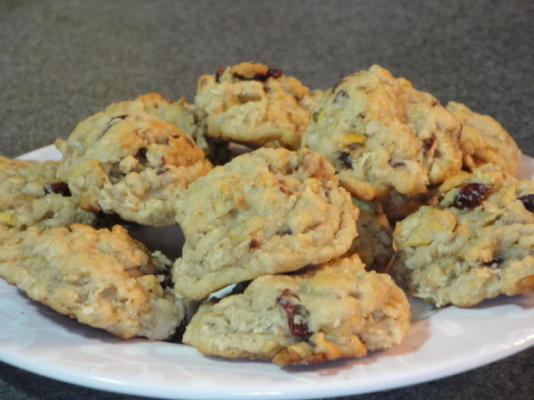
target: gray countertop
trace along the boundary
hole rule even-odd
[[[246,60],[260,61],[294,75],[311,88],[326,88],[333,85],[339,78],[375,63],[411,80],[417,88],[431,92],[443,102],[454,100],[466,103],[476,111],[494,116],[509,130],[526,154],[534,156],[534,2],[529,0],[505,1],[271,1],[265,2],[243,1],[39,1],[2,0],[0,4],[0,155],[14,156],[51,143],[57,137],[68,135],[78,121],[118,100],[130,99],[144,92],[157,91],[169,98],[186,96],[191,102],[197,76],[213,72],[217,64],[227,65]],[[390,391],[353,397],[359,399],[532,399],[534,392],[534,347],[512,357],[475,370],[436,381]],[[125,399],[134,398],[74,386],[37,376],[0,362],[0,399]]]

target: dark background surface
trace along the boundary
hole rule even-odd
[[[227,65],[250,60],[263,62],[298,78],[310,88],[328,88],[343,76],[377,63],[412,81],[416,88],[431,92],[443,102],[454,100],[463,102],[476,111],[494,116],[512,134],[526,154],[534,156],[534,4],[531,0],[501,1],[273,1],[264,2],[244,1],[28,1],[0,0],[0,155],[14,156],[51,143],[57,137],[68,135],[78,121],[116,101],[132,98],[142,93],[156,91],[171,99],[184,96],[192,102],[197,76],[213,72],[217,64]],[[534,392],[534,347],[510,358],[460,375],[402,389],[353,397],[360,400],[381,399],[532,399]],[[0,363],[0,399],[128,399],[133,398],[73,386],[37,376]]]

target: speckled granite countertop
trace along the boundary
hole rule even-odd
[[[0,3],[0,155],[14,156],[51,143],[56,137],[68,135],[78,121],[115,101],[132,98],[144,92],[157,91],[170,98],[185,96],[192,101],[196,78],[201,74],[212,72],[217,64],[227,65],[246,60],[261,61],[297,77],[310,87],[325,88],[333,85],[338,78],[377,63],[412,81],[416,87],[431,92],[443,102],[454,100],[464,102],[476,111],[494,116],[509,130],[526,154],[534,156],[534,3],[529,0],[506,1],[315,1],[202,1],[188,2],[166,1],[27,1],[5,0]],[[475,370],[436,381],[390,391],[351,397],[359,400],[382,399],[532,399],[534,392],[534,347],[511,357]],[[130,399],[134,398],[74,386],[37,376],[0,362],[0,398],[18,400],[41,399]]]

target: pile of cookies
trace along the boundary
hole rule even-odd
[[[410,309],[405,292],[441,307],[451,304],[466,307],[501,294],[512,295],[534,291],[534,182],[516,179],[521,153],[508,133],[491,117],[477,114],[462,104],[451,102],[444,108],[431,94],[416,90],[410,82],[376,66],[343,78],[332,89],[311,91],[296,79],[259,63],[242,63],[199,77],[194,104],[169,101],[154,93],[112,105],[79,123],[67,139],[55,141],[63,157],[58,163],[0,159],[0,275],[34,299],[82,322],[124,338],[139,336],[154,340],[179,339],[206,354],[236,358],[267,359],[282,365],[313,363],[358,355],[399,344],[410,329]],[[178,223],[186,241],[175,240],[182,255],[173,261],[159,251],[152,252],[131,237],[121,224],[104,228],[105,215],[114,215],[119,220],[157,228]]]

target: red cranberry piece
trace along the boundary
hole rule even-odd
[[[308,337],[310,334],[306,323],[302,321],[304,318],[305,311],[301,305],[295,304],[295,300],[299,300],[289,289],[285,289],[279,297],[278,296],[277,302],[285,311],[287,316],[288,324],[289,329],[291,334],[296,337]],[[298,321],[296,321],[295,317],[300,317]]]
[[[273,69],[269,68],[266,73],[257,73],[250,77],[248,77],[238,73],[233,74],[234,78],[247,81],[252,80],[263,82],[267,81],[270,78],[279,78],[283,75],[283,71],[279,69]]]
[[[68,197],[72,196],[72,195],[68,186],[67,183],[63,182],[54,182],[56,183],[51,183],[43,187],[46,194],[56,193],[66,197]]]
[[[527,195],[523,195],[518,198],[523,204],[526,209],[531,212],[534,212],[534,194],[525,194]]]
[[[140,147],[135,155],[135,156],[139,161],[144,162],[146,163],[147,161],[147,156],[146,158],[147,152],[147,148],[145,147]]]
[[[256,249],[260,247],[260,243],[254,238],[250,240],[249,245],[249,249],[252,250]]]
[[[222,65],[218,65],[216,68],[215,80],[218,84],[220,82],[220,78],[222,74],[223,74],[225,69]]]
[[[293,194],[293,192],[286,187],[284,186],[280,186],[279,189],[281,192],[289,196]]]
[[[434,144],[434,138],[428,138],[423,141],[423,148],[425,152],[427,152],[431,149]]]
[[[399,168],[404,167],[407,165],[402,161],[398,161],[390,160],[389,163],[390,166],[394,168]]]
[[[273,69],[269,68],[268,72],[268,76],[274,78],[279,78],[283,75],[283,71],[280,69]]]
[[[461,187],[453,202],[453,207],[460,209],[469,208],[473,208],[479,205],[486,199],[490,192],[491,186],[486,184],[476,183],[470,183]]]
[[[114,121],[115,120],[119,119],[123,120],[127,118],[128,116],[128,114],[122,114],[124,115],[120,115],[112,117],[108,123],[110,123]]]

